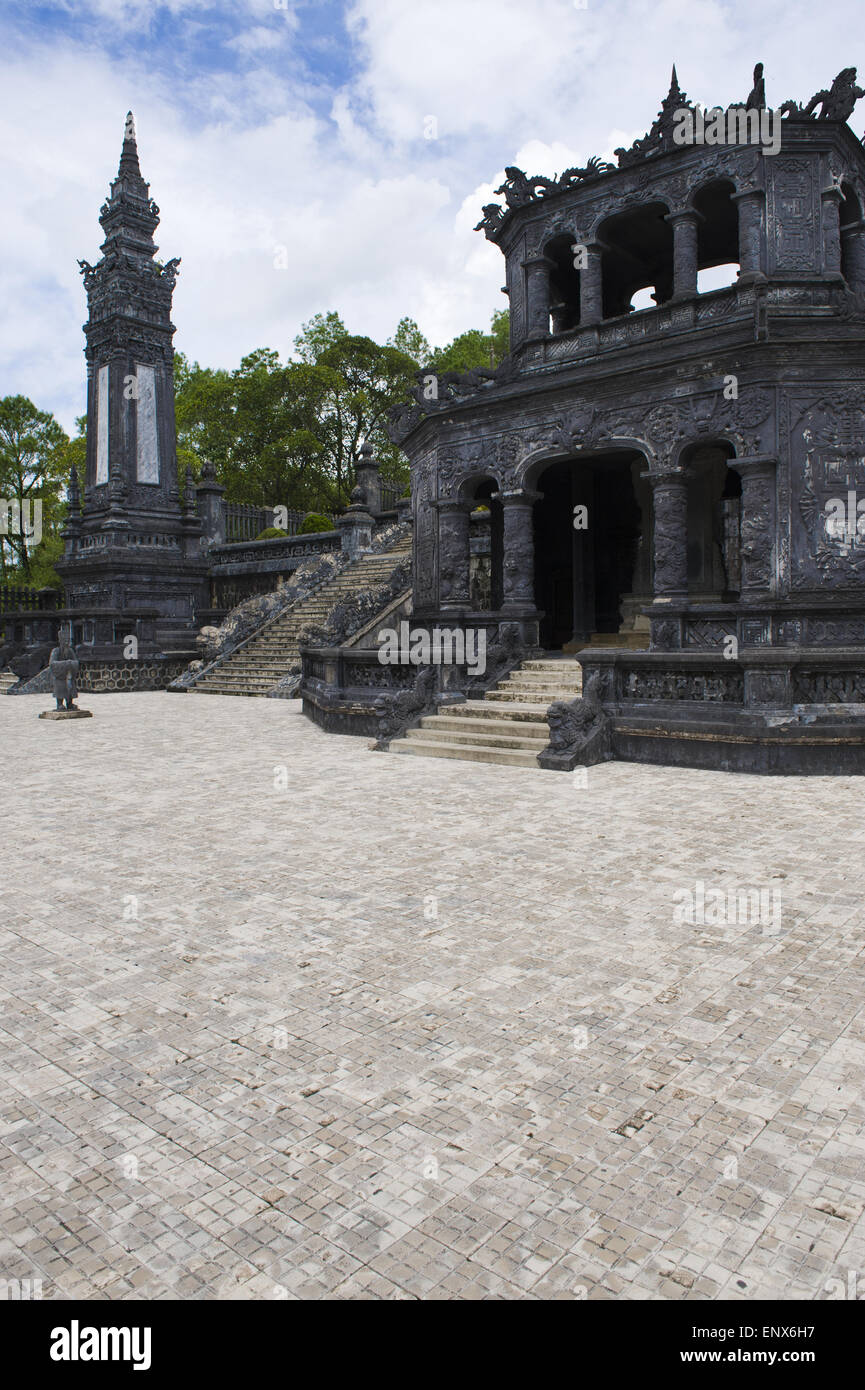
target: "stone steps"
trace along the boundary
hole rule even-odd
[[[531,719],[484,718],[481,722],[477,717],[463,715],[464,705],[453,707],[453,712],[448,715],[440,714],[424,717],[421,721],[421,729],[440,730],[449,735],[450,740],[455,740],[458,734],[469,734],[469,741],[485,734],[518,739],[518,747],[526,743],[539,743],[544,746],[547,734],[547,726]]]
[[[550,704],[559,699],[572,700],[579,696],[582,686],[582,670],[577,661],[552,658],[534,658],[525,662],[480,699],[442,707],[436,714],[422,717],[419,726],[391,744],[390,751],[405,755],[447,758],[537,768],[537,755],[549,742],[548,712]]]
[[[503,734],[492,730],[484,723],[468,730],[457,728],[453,720],[447,721],[441,726],[425,727],[423,721],[420,728],[412,731],[412,741],[437,743],[443,740],[450,744],[466,744],[477,747],[525,749],[532,752],[534,756],[545,746],[546,741],[543,731],[528,723],[524,723],[525,734]]]
[[[534,753],[522,750],[485,748],[480,746],[454,743],[425,743],[407,738],[396,741],[392,746],[391,751],[403,754],[493,763],[515,766],[537,767],[537,759]]]
[[[16,684],[19,678],[12,672],[0,672],[0,695],[5,694],[12,686]]]
[[[264,630],[190,688],[193,693],[239,695],[263,698],[300,660],[300,638],[307,628],[324,625],[336,605],[379,586],[388,580],[399,562],[410,549],[410,537],[381,556],[363,557],[309,597],[304,603],[271,621]]]

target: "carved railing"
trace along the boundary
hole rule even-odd
[[[62,598],[60,591],[50,588],[39,589],[26,586],[13,586],[1,585],[0,590],[0,612],[31,611],[49,611],[57,608]]]
[[[551,335],[524,348],[520,365],[531,367],[561,362],[695,328],[710,323],[754,318],[753,295],[741,295],[736,285],[700,295],[676,305],[664,305],[619,316],[592,326]]]
[[[224,503],[226,539],[228,543],[255,539],[263,530],[273,526],[274,509],[258,507],[253,505],[233,503]]]
[[[382,478],[380,486],[381,496],[381,511],[391,511],[395,509],[397,501],[405,494],[406,488],[404,484],[384,478]]]
[[[246,504],[223,503],[225,513],[226,533],[226,543],[237,543],[245,541],[254,541],[261,532],[277,525],[291,537],[297,534],[308,512],[293,509],[280,511],[278,517],[275,509]],[[329,513],[322,513],[332,521],[334,517]]]
[[[295,568],[300,561],[312,556],[340,549],[340,533],[336,530],[324,532],[273,538],[269,540],[229,543],[211,548],[209,556],[213,570],[237,573],[243,572],[240,567],[248,568],[250,573],[289,569]]]

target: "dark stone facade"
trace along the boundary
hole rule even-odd
[[[768,770],[863,771],[865,667],[865,525],[856,530],[856,504],[865,491],[865,150],[846,122],[861,93],[851,69],[806,105],[784,103],[777,154],[757,144],[677,144],[675,112],[694,111],[675,79],[651,132],[609,166],[594,160],[554,181],[507,170],[504,206],[488,205],[480,226],[505,256],[512,353],[497,370],[421,377],[412,402],[392,412],[391,433],[411,459],[414,520],[414,623],[488,623],[472,605],[470,517],[482,498],[490,508],[492,611],[501,622],[520,621],[528,648],[575,650],[613,720],[612,755]],[[734,284],[699,294],[698,272],[717,265],[739,266]],[[668,738],[616,734],[641,718],[670,731]],[[846,531],[831,519],[839,499],[853,506],[854,525]],[[632,307],[633,294],[650,289],[654,307]],[[760,116],[761,89],[748,100]]]

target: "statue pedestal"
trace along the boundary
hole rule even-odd
[[[64,720],[88,718],[92,717],[92,711],[77,708],[69,710],[70,709],[44,711],[39,714],[39,719],[54,720]]]

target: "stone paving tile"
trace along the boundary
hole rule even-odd
[[[855,779],[768,779],[616,764],[590,769],[585,789],[563,774],[372,754],[363,740],[326,736],[303,718],[296,702],[146,694],[88,697],[96,718],[79,724],[37,721],[44,697],[0,699],[6,802],[0,905],[0,1194],[0,1279],[42,1279],[45,1298],[324,1299],[819,1299],[865,1275],[865,1053],[862,781]],[[699,881],[709,890],[776,892],[781,914],[716,907],[688,922],[680,906]]]

